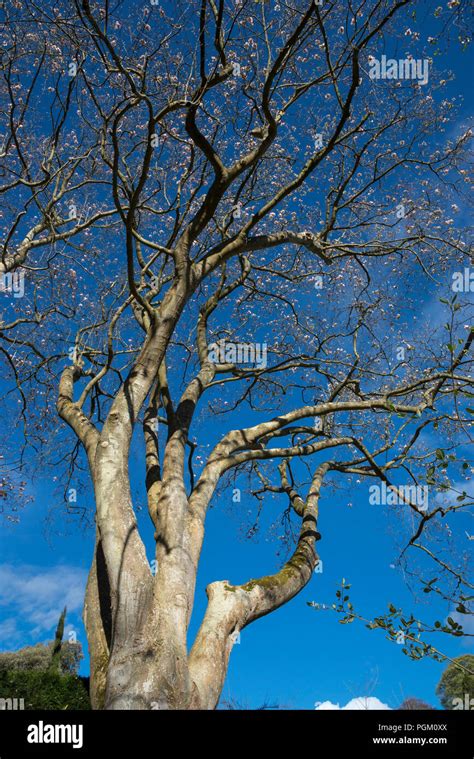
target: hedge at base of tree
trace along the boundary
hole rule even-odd
[[[24,699],[24,710],[73,710],[90,710],[91,707],[86,683],[87,679],[71,675],[61,675],[55,672],[39,671],[0,671],[0,699]]]

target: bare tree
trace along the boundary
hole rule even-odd
[[[0,328],[10,399],[18,401],[24,429],[22,456],[30,449],[60,452],[69,484],[85,458],[95,492],[96,543],[83,611],[91,657],[91,695],[95,709],[215,708],[221,694],[233,642],[244,627],[292,599],[308,583],[317,565],[318,518],[322,487],[336,477],[381,482],[399,501],[413,531],[406,549],[426,551],[457,584],[440,592],[464,605],[466,578],[422,542],[432,527],[466,505],[465,499],[429,509],[402,486],[437,481],[440,445],[425,441],[428,426],[456,440],[468,437],[469,355],[474,333],[464,328],[468,303],[447,299],[448,331],[424,323],[407,338],[401,323],[411,322],[409,299],[400,307],[400,292],[444,281],[449,290],[452,272],[470,262],[464,230],[445,214],[450,202],[464,195],[464,157],[470,133],[447,134],[454,103],[432,97],[438,82],[375,80],[369,74],[371,56],[403,36],[411,0],[351,3],[195,1],[164,6],[73,0],[48,6],[28,0],[10,5],[1,56],[4,144],[0,158],[5,205],[1,273],[13,296]],[[234,584],[222,579],[207,586],[208,607],[190,652],[186,643],[208,508],[235,477],[248,479],[257,504],[270,494],[283,498],[285,520],[298,528],[290,556],[276,573]],[[154,529],[156,573],[150,566],[132,497],[130,453],[135,441],[141,447],[149,515]],[[74,448],[55,418],[52,393],[57,393],[57,412],[74,434]],[[14,298],[20,275],[25,277],[26,298]]]

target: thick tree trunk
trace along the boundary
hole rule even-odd
[[[281,418],[251,429],[229,432],[216,447],[190,497],[185,486],[185,455],[189,427],[198,399],[215,374],[215,367],[204,359],[200,373],[187,387],[169,424],[159,487],[148,491],[149,509],[155,528],[157,570],[154,577],[139,533],[131,498],[128,465],[130,442],[137,417],[158,376],[163,354],[185,299],[185,291],[178,287],[167,294],[160,318],[149,335],[130,375],[115,398],[100,434],[73,400],[73,383],[82,376],[80,367],[68,367],[61,378],[58,409],[86,447],[95,492],[97,533],[95,552],[88,583],[84,614],[91,655],[91,700],[94,709],[215,709],[222,691],[235,634],[256,619],[283,604],[299,592],[309,580],[317,559],[315,551],[319,490],[328,465],[319,466],[306,502],[294,498],[294,508],[303,521],[296,552],[278,573],[236,587],[221,581],[208,586],[208,609],[190,653],[187,648],[187,634],[194,601],[195,584],[207,509],[221,474],[250,454],[244,450],[255,440],[277,429]],[[329,440],[313,446],[319,450],[342,442]],[[157,456],[150,456],[148,466],[157,468]],[[153,452],[153,440],[149,437],[147,453]],[[250,453],[254,458],[260,451],[252,446]]]
[[[221,694],[235,637],[245,626],[290,600],[308,583],[317,561],[315,543],[318,538],[316,529],[320,486],[328,465],[322,465],[316,472],[311,491],[306,503],[301,502],[304,512],[299,541],[293,555],[278,573],[253,580],[241,586],[234,586],[225,580],[208,585],[208,608],[191,651],[188,656],[186,638],[195,574],[184,549],[189,541],[189,530],[185,530],[171,540],[173,532],[164,530],[167,537],[166,546],[158,542],[157,555],[161,558],[155,578],[142,589],[135,585],[137,597],[115,605],[121,624],[115,625],[112,613],[110,655],[107,659],[107,621],[103,611],[108,607],[99,601],[107,595],[107,575],[101,572],[101,556],[99,543],[89,582],[85,616],[91,652],[91,679],[94,708],[143,710],[150,709],[215,709]],[[174,516],[180,513],[175,501]],[[121,585],[121,593],[128,587]]]
[[[138,710],[145,709],[187,709],[196,704],[195,687],[189,672],[187,644],[187,629],[191,614],[196,568],[187,555],[185,532],[179,526],[186,518],[188,504],[184,488],[164,471],[165,486],[161,489],[156,555],[158,567],[154,578],[137,527],[131,504],[125,458],[121,463],[112,435],[105,446],[98,445],[94,469],[98,530],[97,546],[88,584],[84,614],[91,657],[91,695],[93,708]]]

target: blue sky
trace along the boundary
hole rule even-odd
[[[444,619],[451,610],[431,594],[418,602],[394,566],[397,556],[392,523],[382,507],[369,506],[365,485],[349,495],[347,490],[323,490],[319,528],[324,540],[318,545],[324,572],[315,575],[303,592],[287,605],[245,629],[233,652],[223,696],[254,708],[265,702],[292,708],[313,709],[316,702],[330,701],[341,706],[357,696],[373,696],[394,709],[407,696],[416,696],[438,706],[434,690],[445,665],[428,659],[415,662],[402,654],[401,647],[385,639],[383,632],[367,630],[360,622],[342,626],[333,612],[311,609],[306,602],[333,603],[337,587],[343,577],[352,583],[352,599],[357,610],[368,618],[385,610],[389,602],[428,619]],[[20,524],[0,521],[0,649],[9,650],[51,638],[61,609],[68,604],[67,632],[74,629],[86,655],[80,673],[88,674],[87,644],[81,618],[83,592],[93,548],[94,529],[80,524],[78,516],[68,515],[66,525],[56,518],[50,523],[51,508],[59,501],[55,485],[50,476],[37,478],[28,488],[35,500],[22,511]],[[220,578],[239,583],[277,569],[282,559],[277,557],[278,538],[271,540],[269,531],[262,530],[254,541],[244,539],[239,515],[251,509],[250,497],[243,493],[241,504],[217,500],[209,514],[190,634],[191,638],[205,609],[205,585]],[[452,45],[449,66],[456,71],[456,82],[446,87],[450,94],[469,91],[472,75],[472,58]],[[440,649],[454,657],[473,650],[465,642],[444,636]],[[89,488],[80,493],[77,502],[91,510],[92,500]],[[462,108],[459,121],[464,124],[469,114],[467,105]],[[153,541],[148,529],[147,549],[152,560]],[[424,308],[437,309],[437,301],[429,300]]]

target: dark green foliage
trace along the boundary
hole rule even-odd
[[[466,654],[455,659],[446,668],[437,686],[436,692],[444,709],[449,710],[461,708],[465,708],[466,698],[468,703],[472,699],[474,705],[474,655],[470,654]],[[463,706],[460,706],[456,699],[461,699]]]
[[[61,663],[60,661],[61,657],[62,641],[64,631],[65,619],[67,610],[66,606],[60,616],[57,627],[52,652],[51,660],[49,670],[53,672],[60,672]]]
[[[62,642],[66,613],[66,607],[59,618],[54,641],[46,645],[42,644],[21,649],[15,652],[7,652],[0,654],[0,699],[16,699],[23,702],[22,708],[29,710],[63,710],[68,709],[87,710],[91,709],[89,697],[89,679],[77,676],[77,672],[82,655],[82,646],[78,643]]]
[[[57,672],[47,671],[32,670],[28,671],[0,671],[0,698],[9,699],[24,699],[24,710],[90,710],[90,703],[85,678],[81,678],[74,675],[62,675]]]

